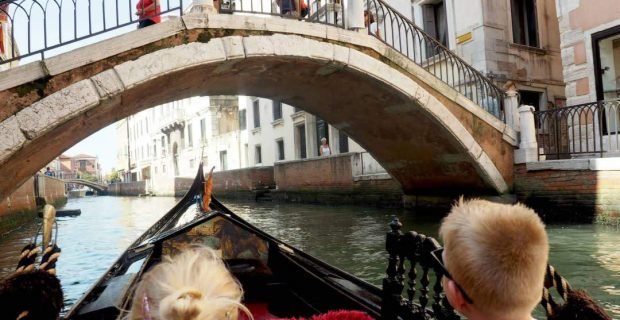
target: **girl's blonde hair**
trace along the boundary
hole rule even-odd
[[[236,320],[240,310],[253,319],[248,309],[241,302],[243,292],[238,282],[227,269],[223,262],[212,249],[202,247],[189,249],[172,258],[166,256],[162,262],[154,267],[144,275],[135,291],[131,308],[126,320],[174,320],[181,319],[204,320]]]

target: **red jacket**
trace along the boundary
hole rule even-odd
[[[160,15],[161,11],[159,4],[155,8],[147,11],[141,12],[143,13],[139,15],[139,20],[143,20],[147,18],[155,22],[156,23],[161,23],[161,19]],[[139,12],[153,4],[155,0],[139,0],[136,6],[136,8]]]

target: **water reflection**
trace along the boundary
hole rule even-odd
[[[349,206],[333,207],[313,205],[233,202],[225,201],[229,208],[268,233],[335,266],[380,286],[386,266],[384,237],[389,222],[395,214],[403,224],[403,230],[414,230],[435,238],[442,213],[424,214],[393,210]],[[67,306],[74,303],[110,266],[127,247],[162,215],[175,204],[175,199],[159,197],[149,198],[91,197],[70,200],[68,207],[82,209],[82,215],[74,218],[59,218],[59,244],[63,251],[58,264],[58,274],[63,284]],[[557,225],[547,227],[551,245],[551,261],[560,273],[568,279],[574,287],[584,288],[618,318],[620,314],[620,253],[617,249],[620,238],[620,233],[616,228],[588,225]],[[14,270],[20,250],[25,246],[37,228],[34,223],[0,240],[0,276],[5,276]],[[190,208],[184,221],[193,218],[195,210]]]

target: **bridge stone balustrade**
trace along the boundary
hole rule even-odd
[[[163,103],[197,95],[241,94],[276,99],[315,114],[346,133],[371,153],[401,185],[405,194],[507,193],[513,186],[513,151],[517,144],[514,130],[420,67],[380,41],[367,35],[334,27],[281,18],[234,15],[199,14],[175,18],[159,24],[0,73],[0,176],[4,177],[0,189],[0,199],[62,151],[105,126],[137,112]]]

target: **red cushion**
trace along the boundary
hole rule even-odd
[[[253,316],[255,320],[266,320],[277,319],[276,316],[272,315],[268,310],[268,308],[267,304],[263,303],[249,303],[244,305],[249,309]],[[249,318],[242,312],[240,312],[240,316],[239,320],[249,320]]]
[[[301,318],[279,319],[282,320],[375,320],[365,313],[360,311],[350,310],[339,310],[337,311],[330,311],[326,313],[313,316],[307,319],[305,318]],[[270,320],[278,320],[278,318],[273,318]]]

